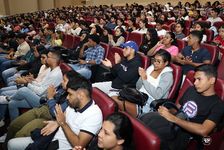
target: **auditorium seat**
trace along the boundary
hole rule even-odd
[[[113,66],[115,64],[115,60],[114,57],[115,53],[118,53],[122,58],[123,56],[123,49],[119,47],[111,47],[107,56],[107,60],[108,58],[111,62]]]
[[[73,69],[67,64],[65,63],[60,63],[60,67],[62,71],[63,75],[64,74],[69,71]]]
[[[101,42],[100,41],[100,45],[104,48],[105,55],[104,53],[104,58],[107,58],[110,48],[109,44],[108,44]]]
[[[159,137],[155,134],[149,129],[142,124],[138,119],[134,118],[127,113],[125,112],[121,112],[124,114],[129,118],[133,126],[133,139],[135,147],[136,150],[160,150],[160,141]]]
[[[186,46],[186,42],[180,39],[175,40],[177,41],[177,46],[179,49],[179,51],[183,51],[181,50]]]
[[[218,73],[218,78],[222,79],[223,81],[224,79],[224,57],[223,55],[220,61],[217,69]]]
[[[190,28],[192,23],[190,20],[185,20],[185,28]]]
[[[171,64],[171,68],[173,69],[173,84],[170,90],[168,97],[168,99],[172,99],[176,97],[174,96],[177,96],[177,92],[181,82],[182,76],[182,70],[180,66],[173,64]]]
[[[132,32],[128,34],[130,35],[128,36],[127,41],[135,41],[139,47],[142,43],[143,41],[143,34]]]
[[[64,38],[62,46],[66,48],[70,49],[74,48],[75,44],[74,46],[75,41],[75,37],[72,35],[64,34]]]
[[[162,25],[162,29],[165,29],[166,31],[170,31],[170,27],[168,25],[164,24]]]
[[[214,31],[213,30],[205,29],[205,34],[207,37],[207,41],[205,42],[209,43],[212,42],[212,41],[214,37]]]
[[[149,28],[155,28],[156,25],[154,24],[146,24],[146,27]]]
[[[219,21],[217,22],[216,22],[212,25],[214,26],[218,29],[217,30],[222,26],[224,25],[224,21]]]
[[[150,63],[148,62],[150,62],[148,57],[145,55],[140,55],[142,64],[141,68],[142,66],[143,69],[147,69]]]
[[[118,108],[115,102],[106,94],[97,88],[93,87],[92,96],[93,99],[97,105],[98,105],[102,112],[104,120],[108,115],[109,115],[113,113],[119,109],[116,108]]]
[[[201,47],[206,48],[209,52],[211,56],[211,62],[212,64],[216,64],[216,63],[218,59],[218,54],[219,54],[217,46],[211,45],[206,43],[202,43],[201,46]]]
[[[76,48],[80,43],[80,37],[78,36],[74,36],[75,40],[74,38],[74,43],[73,47]]]

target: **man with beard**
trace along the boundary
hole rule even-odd
[[[57,104],[55,108],[56,110],[56,121],[46,121],[47,125],[41,130],[41,134],[44,136],[50,135],[52,133],[59,127],[59,128],[49,146],[53,149],[72,149],[72,147],[79,145],[85,148],[95,134],[96,135],[101,127],[102,123],[102,113],[100,109],[94,102],[91,98],[92,88],[91,84],[87,79],[81,78],[74,81],[69,82],[67,88],[68,95],[67,97],[69,105],[66,109],[64,114],[60,105]],[[28,144],[33,143],[31,137],[23,137],[11,139],[8,143],[8,149],[11,150],[17,149],[18,150],[22,150],[26,148]]]
[[[55,87],[59,86],[62,80],[62,73],[59,65],[60,61],[60,52],[56,51],[50,51],[47,55],[47,64],[49,67],[49,72],[44,75],[43,79],[39,82],[34,81],[31,79],[26,82],[23,83],[27,86],[25,86],[17,90],[16,93],[9,97],[3,96],[0,97],[0,103],[3,104],[8,104],[8,106],[10,118],[12,120],[19,116],[19,108],[31,108],[40,106],[40,97],[45,96],[46,96],[47,90],[47,89],[50,85],[54,85]]]
[[[64,74],[62,82],[60,87],[57,90],[55,87],[51,86],[48,87],[47,98],[45,99],[40,98],[42,99],[39,101],[43,101],[44,104],[40,107],[32,109],[18,117],[14,120],[11,123],[8,129],[7,136],[5,142],[7,145],[7,142],[11,139],[15,137],[23,137],[30,136],[31,132],[32,131],[37,128],[43,128],[45,124],[44,124],[43,120],[44,121],[50,120],[56,117],[55,114],[55,105],[59,103],[62,107],[62,109],[64,112],[68,105],[68,103],[66,99],[67,95],[67,86],[68,82],[70,82],[74,80],[76,80],[81,77],[80,76],[77,72],[73,71],[70,71],[65,74]]]

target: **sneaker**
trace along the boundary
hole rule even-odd
[[[6,132],[4,135],[0,137],[0,143],[4,143],[7,135]]]
[[[0,122],[0,127],[3,127],[5,124],[4,120],[2,119]]]
[[[8,104],[7,96],[0,96],[0,104]]]

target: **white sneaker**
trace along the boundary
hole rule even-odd
[[[8,99],[7,101],[6,96],[0,96],[0,104],[8,104]]]
[[[4,135],[0,137],[0,143],[4,143],[7,135],[6,132]]]
[[[2,127],[6,124],[5,123],[3,119],[1,120],[0,121],[0,127]]]

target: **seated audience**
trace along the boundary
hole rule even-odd
[[[159,37],[164,37],[167,31],[166,30],[162,28],[162,25],[165,23],[161,20],[157,20],[156,23],[156,27],[157,33]]]
[[[109,35],[112,35],[112,30],[108,28],[104,27],[103,29],[103,33],[101,37],[100,38],[100,42],[107,43],[108,45],[109,41]]]
[[[202,34],[200,31],[192,31],[189,36],[188,39],[188,46],[187,46],[179,53],[175,59],[176,62],[182,65],[183,74],[186,74],[188,71],[193,70],[194,70],[194,68],[203,64],[210,64],[211,62],[211,56],[208,50],[204,48],[201,48],[200,44],[202,40],[203,35]]]
[[[133,32],[142,34],[146,34],[147,30],[146,25],[146,21],[144,20],[140,20],[139,23],[139,28],[131,32]]]
[[[215,83],[217,76],[217,71],[214,66],[210,65],[202,65],[195,68],[194,82],[194,86],[188,88],[182,97],[177,105],[185,114],[189,120],[185,120],[176,116],[167,108],[163,106],[159,106],[158,112],[149,113],[141,117],[141,119],[145,124],[147,126],[160,137],[161,141],[161,149],[177,149],[179,150],[188,148],[189,141],[192,137],[196,137],[201,145],[202,137],[208,137],[215,127],[218,126],[222,119],[224,114],[224,104],[221,100],[216,94],[215,89]],[[176,132],[172,130],[173,126],[170,124],[171,122],[181,128]]]
[[[177,56],[177,55],[179,51],[178,47],[176,46],[174,45],[176,45],[176,41],[175,36],[173,32],[167,32],[164,38],[160,41],[152,48],[148,51],[147,55],[150,56],[156,55],[155,54],[158,50],[163,49],[167,51],[171,54],[172,57]]]
[[[67,97],[69,106],[66,109],[64,114],[61,107],[62,106],[57,104],[55,107],[55,112],[56,120],[45,121],[46,126],[41,129],[41,135],[44,136],[50,135],[51,133],[56,132],[52,140],[49,144],[48,148],[55,149],[71,149],[75,146],[79,146],[86,147],[87,145],[93,137],[93,136],[97,134],[100,129],[102,125],[102,119],[103,121],[102,113],[100,109],[94,102],[91,98],[92,88],[91,84],[85,78],[81,78],[78,80],[72,81],[68,83],[67,89],[68,95]],[[8,145],[8,150],[15,150],[13,149],[24,150],[33,140],[29,137],[20,137],[9,140]]]
[[[133,129],[131,122],[128,117],[123,114],[119,112],[109,115],[104,121],[102,127],[99,133],[98,134],[98,139],[91,144],[88,149],[89,150],[93,150],[104,149],[108,150],[117,149],[129,150],[133,148],[131,147],[132,143],[132,139]],[[72,149],[74,150],[82,150],[82,147],[80,146],[74,146],[76,147]]]
[[[68,104],[66,99],[67,95],[67,86],[68,82],[70,82],[79,78],[79,74],[73,71],[69,71],[63,76],[63,80],[62,81],[61,86],[56,89],[53,85],[48,87],[47,97],[42,97],[40,101],[41,101],[42,106],[38,108],[34,108],[28,111],[17,118],[11,122],[7,133],[7,138],[5,133],[5,135],[4,135],[6,138],[5,143],[7,147],[7,145],[8,141],[13,138],[30,136],[32,131],[37,128],[43,128],[45,124],[44,125],[44,121],[47,121],[55,118],[55,105],[60,103],[63,113],[66,108],[67,108]],[[1,137],[1,139],[4,138],[4,137]]]
[[[224,25],[220,27],[219,30],[219,35],[217,36],[213,39],[213,43],[215,43],[219,48],[224,49]]]
[[[95,83],[94,82],[93,87],[97,87],[98,88],[110,96],[117,95],[120,89],[121,89],[126,86],[131,87],[135,87],[135,85],[139,77],[138,72],[138,67],[142,66],[141,65],[141,60],[138,54],[137,53],[138,49],[138,45],[134,42],[132,41],[128,41],[122,45],[124,47],[123,51],[124,59],[121,59],[121,56],[117,53],[116,52],[114,57],[115,61],[115,65],[113,67],[111,61],[106,58],[105,60],[102,60],[102,64],[107,67],[111,69],[112,70],[110,70],[114,78],[112,81],[103,82]]]
[[[153,100],[157,99],[166,98],[168,97],[169,91],[173,83],[173,76],[172,71],[174,70],[170,67],[169,67],[171,59],[171,55],[166,50],[160,49],[161,50],[157,51],[153,59],[153,64],[147,68],[147,70],[142,69],[144,68],[139,67],[138,72],[140,77],[136,84],[136,88],[141,92],[146,93],[149,97],[145,105],[145,106],[142,107],[128,101],[128,100],[124,101],[120,101],[118,97],[114,96],[112,97],[118,105],[120,110],[125,110],[133,116],[135,117],[145,113],[148,113],[150,110],[150,104]]]
[[[81,47],[79,55],[80,57],[79,62],[76,64],[69,64],[72,68],[72,69],[76,71],[86,78],[89,80],[92,74],[90,67],[93,65],[99,64],[102,62],[100,61],[104,59],[104,48],[98,43],[100,43],[100,39],[98,35],[94,34],[93,34],[88,37],[88,42],[84,44],[82,48]]]
[[[123,28],[122,27],[118,27],[115,29],[115,33],[113,37],[113,35],[108,35],[109,39],[109,44],[113,46],[119,46],[125,42],[124,33],[125,32]]]
[[[224,21],[218,16],[220,12],[219,8],[214,8],[210,10],[210,17],[205,21],[207,21],[211,22],[211,25],[212,27],[215,22]]]
[[[46,95],[47,89],[49,85],[53,85],[57,88],[59,86],[62,80],[62,74],[61,70],[59,66],[60,60],[60,54],[59,52],[55,50],[56,51],[50,51],[47,55],[47,63],[49,67],[49,69],[47,69],[47,73],[44,74],[41,81],[37,82],[32,78],[28,80],[22,80],[21,83],[25,85],[25,86],[18,89],[14,94],[7,96],[2,96],[0,97],[0,101],[1,105],[9,104],[8,105],[8,106],[10,118],[12,120],[19,116],[19,108],[31,108],[40,106],[40,97]],[[0,115],[4,116],[6,112],[4,110],[3,114]]]
[[[184,27],[184,23],[183,22],[180,22],[176,23],[174,31],[175,37],[177,39],[181,39],[185,38],[185,34],[183,33]]]
[[[136,27],[134,26],[135,20],[130,18],[130,19],[127,20],[127,30],[128,32],[132,32],[132,31],[136,30]]]
[[[158,43],[159,39],[157,32],[154,28],[148,28],[147,32],[144,36],[143,41],[140,47],[139,48],[139,53],[145,53],[143,54],[147,55],[147,52]]]

